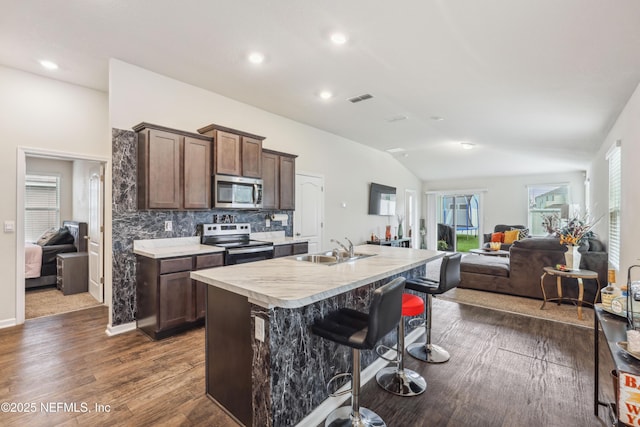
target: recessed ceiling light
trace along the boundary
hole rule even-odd
[[[263,54],[259,52],[253,52],[248,55],[248,59],[251,63],[255,64],[259,64],[263,63],[265,58],[264,54]]]
[[[330,38],[333,43],[337,45],[341,45],[345,44],[348,40],[348,38],[344,33],[338,32],[334,32],[336,33],[331,34]]]
[[[55,70],[59,68],[57,64],[51,61],[47,60],[41,60],[39,61],[41,65],[41,66],[49,70]]]
[[[406,150],[403,148],[399,148],[393,148],[385,150],[390,153],[394,153],[403,152]]]
[[[333,96],[332,92],[326,90],[319,92],[319,97],[324,100],[327,100],[333,97]]]
[[[439,116],[431,116],[430,119],[436,121],[443,121],[444,119],[443,117]]]
[[[466,150],[470,150],[474,148],[475,144],[467,142],[461,142],[461,144],[462,148]]]

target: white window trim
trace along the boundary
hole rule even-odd
[[[622,196],[621,192],[622,188],[621,140],[617,140],[609,149],[606,155],[608,174],[608,212],[609,216],[608,235],[608,258],[610,266],[615,270],[619,270],[620,264],[621,232],[622,227],[621,220]],[[612,179],[618,180],[612,184]],[[615,190],[617,194],[611,194]],[[612,166],[616,169],[612,171]],[[612,221],[615,216],[616,220]]]

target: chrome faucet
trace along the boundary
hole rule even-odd
[[[337,244],[344,249],[344,251],[348,253],[350,258],[354,257],[354,248],[353,244],[349,239],[345,237],[345,239],[349,242],[349,246],[348,248],[340,242],[334,239],[331,239],[330,241]]]

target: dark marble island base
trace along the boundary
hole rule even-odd
[[[263,307],[250,303],[248,297],[213,286],[207,286],[206,357],[206,394],[220,405],[239,422],[247,426],[292,426],[298,423],[322,403],[327,397],[326,384],[333,375],[340,372],[349,372],[351,367],[351,350],[311,334],[311,326],[314,321],[339,308],[348,307],[367,312],[373,291],[399,275],[406,277],[425,274],[425,264],[299,308]],[[376,351],[362,351],[362,369],[366,368],[378,358]],[[264,321],[264,342],[256,338],[256,317]],[[383,339],[382,343],[390,347],[396,344],[395,330]],[[412,330],[407,323],[407,334]]]

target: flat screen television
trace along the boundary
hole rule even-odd
[[[372,215],[387,215],[385,216],[395,215],[396,211],[396,188],[375,183],[370,183],[369,206],[369,214]]]

